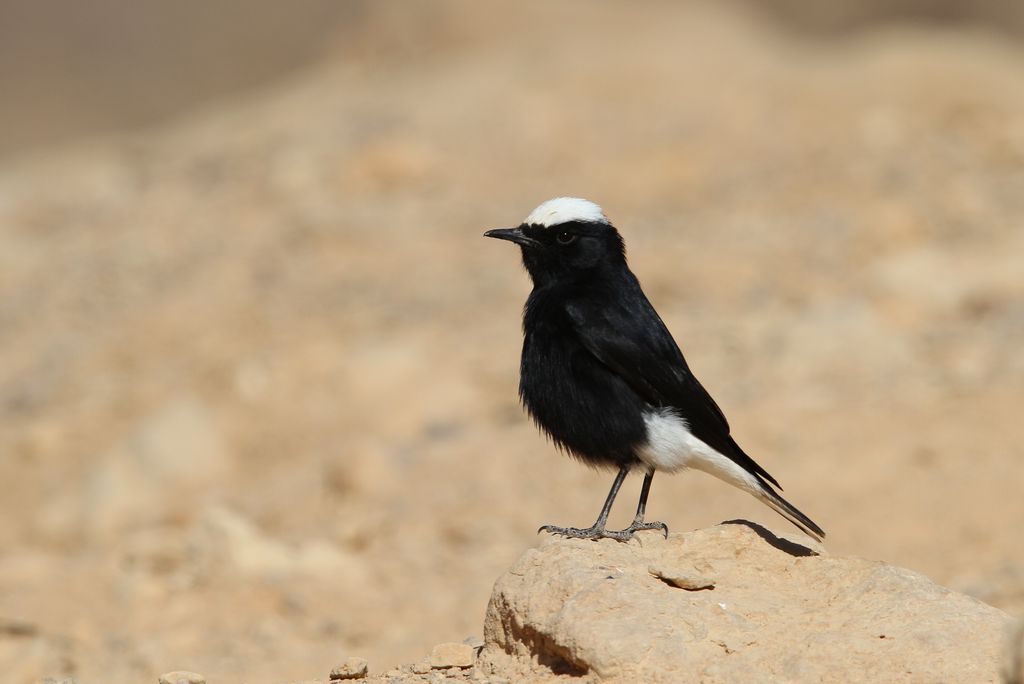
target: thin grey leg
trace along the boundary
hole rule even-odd
[[[644,522],[645,511],[654,471],[649,469],[645,474],[640,498],[635,518],[631,525],[623,531],[610,531],[606,529],[606,524],[615,499],[622,484],[630,469],[628,466],[623,466],[615,478],[598,518],[590,528],[568,528],[549,525],[542,526],[537,533],[546,532],[572,538],[594,539],[611,538],[620,541],[627,541],[633,537],[634,532],[641,530],[661,529],[667,539],[668,531],[667,525],[662,522]]]

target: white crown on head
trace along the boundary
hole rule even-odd
[[[574,221],[605,223],[609,223],[600,206],[586,199],[570,197],[560,197],[546,201],[533,210],[525,220],[526,224],[548,227]]]

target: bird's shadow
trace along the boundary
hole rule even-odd
[[[794,557],[808,557],[821,555],[819,553],[809,548],[795,542],[779,537],[766,528],[754,522],[742,519],[734,519],[721,522],[721,524],[746,526],[771,546]]]

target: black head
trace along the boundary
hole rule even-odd
[[[557,280],[571,278],[600,267],[625,265],[624,244],[620,235],[607,219],[598,205],[583,199],[562,197],[547,201],[538,207],[517,228],[489,230],[484,236],[512,241],[520,245],[524,264],[536,286],[543,285]]]

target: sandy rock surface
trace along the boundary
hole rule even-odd
[[[628,544],[556,539],[526,553],[496,584],[487,613],[482,660],[503,675],[532,680],[569,674],[603,681],[700,682],[995,682],[1011,618],[1007,614],[962,594],[938,586],[923,575],[880,562],[815,554],[762,528],[738,522],[663,539],[653,534]],[[716,578],[714,589],[680,590],[648,573],[651,562]]]
[[[206,679],[201,675],[197,673],[186,671],[173,671],[161,675],[158,679],[158,684],[206,684]]]
[[[368,664],[365,659],[353,656],[348,658],[344,663],[332,669],[329,676],[331,681],[335,681],[357,679],[365,678],[368,673]]]

